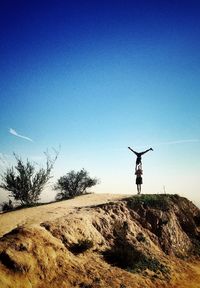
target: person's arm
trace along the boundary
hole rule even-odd
[[[127,148],[132,151],[132,152],[138,156],[138,152],[135,151],[129,147]]]
[[[149,149],[144,151],[139,154],[142,155],[148,152],[149,151],[153,151],[153,149],[151,148]]]

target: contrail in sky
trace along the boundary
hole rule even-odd
[[[149,147],[159,147],[163,145],[172,145],[188,143],[199,143],[200,141],[200,139],[182,139],[180,140],[174,140],[163,142],[155,143],[151,143],[150,145],[148,144],[144,146],[145,145],[136,145],[136,148],[134,149],[147,149]],[[123,147],[116,149],[117,150],[126,150],[126,148],[121,148]],[[138,148],[139,147],[141,148]]]
[[[160,145],[169,145],[176,144],[189,143],[193,143],[200,142],[200,140],[198,139],[185,139],[181,140],[176,140],[164,142],[157,143]]]
[[[14,129],[10,128],[9,131],[9,133],[13,135],[24,139],[32,142],[34,141],[30,138],[19,134],[14,130]]]

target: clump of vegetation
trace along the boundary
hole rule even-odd
[[[60,190],[56,197],[56,200],[69,199],[79,195],[88,194],[87,189],[95,185],[99,182],[97,178],[91,178],[88,173],[85,169],[81,169],[81,170],[76,172],[73,170],[69,172],[64,176],[60,177],[54,187],[55,190]]]
[[[79,243],[75,243],[68,248],[73,254],[77,255],[83,253],[89,249],[93,247],[93,245],[94,245],[92,240],[86,239],[82,239],[77,242]]]
[[[142,194],[144,195],[137,196],[127,199],[127,202],[130,208],[133,208],[139,205],[143,205],[145,207],[149,207],[163,210],[164,211],[168,210],[170,207],[170,200],[173,195],[169,195],[163,194],[165,195],[157,194]]]
[[[0,187],[10,192],[9,196],[14,198],[17,202],[18,200],[22,206],[31,206],[38,202],[41,193],[45,185],[51,177],[51,172],[53,168],[55,162],[58,156],[58,152],[57,151],[55,157],[52,159],[48,153],[45,153],[46,157],[46,168],[41,168],[36,172],[35,165],[28,160],[28,158],[26,162],[21,161],[23,160],[15,154],[14,155],[17,163],[15,167],[7,168],[6,172],[1,176],[2,180]]]
[[[128,243],[125,242],[120,244],[119,243],[113,247],[109,250],[105,251],[103,254],[106,261],[111,264],[126,270],[133,273],[144,273],[142,272],[148,269],[148,270],[152,271],[157,274],[162,274],[164,278],[169,278],[170,272],[169,268],[163,264],[157,259],[146,255],[141,251],[137,250],[135,247]]]
[[[7,201],[9,202],[3,202],[1,205],[3,213],[4,212],[10,211],[13,210],[13,205],[11,200]]]
[[[169,272],[169,268],[160,262],[158,259],[150,257],[144,256],[132,267],[131,272],[135,273],[139,273],[147,269],[154,272],[155,273],[161,272],[163,274],[168,274]]]
[[[120,268],[125,269],[129,269],[135,265],[143,256],[143,254],[142,252],[135,249],[135,247],[128,243],[124,242],[125,243],[116,243],[111,249],[107,250],[103,253],[104,259],[109,263]]]

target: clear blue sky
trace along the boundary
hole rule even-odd
[[[143,160],[144,176],[143,193],[156,193],[163,192],[163,185],[168,193],[178,193],[200,203],[199,175],[200,169],[200,97],[199,93],[200,73],[200,2],[196,0],[141,1],[129,0],[84,0],[57,0],[39,1],[1,0],[0,5],[0,66],[1,70],[0,85],[0,153],[9,158],[13,151],[24,157],[38,159],[46,148],[61,146],[61,151],[54,171],[55,179],[71,169],[79,169],[83,167],[90,172],[91,176],[98,176],[102,182],[93,190],[97,192],[120,193],[136,193],[134,170],[135,157],[126,147],[130,146],[139,151],[153,146],[154,151],[145,155]],[[15,130],[17,135],[10,134],[9,129]],[[33,141],[17,136],[18,134],[32,139]],[[52,198],[52,191],[45,198]]]

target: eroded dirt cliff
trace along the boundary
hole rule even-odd
[[[141,195],[127,198],[117,201],[80,208],[76,208],[65,216],[40,223],[21,225],[3,236],[0,240],[0,288],[55,287],[68,288],[74,287],[91,288],[104,288],[111,287],[115,288],[169,287],[196,288],[200,287],[200,264],[199,260],[200,250],[200,210],[187,199],[174,195]]]

